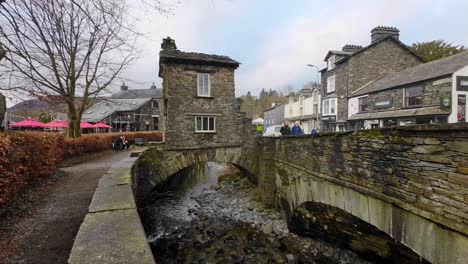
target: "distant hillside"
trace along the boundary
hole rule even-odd
[[[275,90],[271,90],[267,91],[263,88],[258,97],[252,95],[248,91],[247,95],[243,95],[238,98],[241,104],[241,112],[244,112],[248,118],[254,119],[259,117],[264,118],[264,111],[272,107],[272,103],[278,104],[287,102],[287,97],[280,93]]]

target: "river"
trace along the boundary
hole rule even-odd
[[[256,199],[255,187],[234,166],[209,162],[182,171],[171,178],[168,182],[154,190],[149,200],[140,210],[144,226],[154,255],[157,263],[250,263],[254,264],[269,263],[332,263],[354,264],[369,263],[350,251],[336,247],[323,241],[298,236],[288,231],[287,225],[278,212],[265,209]]]

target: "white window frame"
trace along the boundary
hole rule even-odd
[[[335,67],[336,57],[334,56],[330,56],[328,59],[327,64],[328,64],[327,66],[328,70],[333,70]]]
[[[335,92],[335,79],[336,81],[335,75],[328,77],[327,80],[327,93],[330,93]]]
[[[210,74],[206,73],[198,73],[197,76],[197,96],[202,97],[211,97],[211,87]],[[205,80],[202,78],[206,76],[207,76],[207,86],[205,90]],[[200,87],[200,83],[202,82],[203,83],[202,87]]]
[[[336,115],[337,113],[337,99],[335,98],[331,98],[324,100],[323,107],[323,115]],[[332,114],[332,109],[334,110]]]
[[[214,116],[195,116],[195,132],[198,133],[216,133],[216,117]],[[212,118],[213,120],[213,129],[210,129],[210,121],[208,121]],[[208,122],[208,126],[206,127],[209,129],[203,129],[203,126],[204,122]],[[200,130],[198,126],[198,121],[199,117],[201,121],[200,128]]]

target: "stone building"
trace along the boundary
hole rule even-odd
[[[165,125],[165,140],[167,148],[176,149],[193,149],[229,146],[241,145],[244,114],[240,112],[239,104],[235,96],[234,71],[240,66],[238,62],[226,56],[222,56],[179,51],[174,40],[168,37],[161,43],[159,76],[163,79],[163,113]]]
[[[265,128],[275,125],[281,125],[284,119],[284,114],[285,104],[273,104],[271,108],[266,110],[264,113],[264,124]]]
[[[449,57],[405,69],[395,73],[388,74],[351,92],[348,104],[348,120],[353,129],[402,126],[417,124],[466,122],[467,111],[466,106],[466,98],[468,94],[468,51]]]
[[[130,89],[123,83],[120,91],[111,95],[110,98],[103,99],[96,102],[83,113],[82,120],[93,123],[102,122],[111,125],[113,131],[144,131],[163,130],[162,123],[160,119],[160,106],[162,103],[162,94],[161,89],[157,89],[154,83],[150,89]]]
[[[310,133],[314,129],[319,129],[320,123],[320,116],[322,112],[320,88],[317,86],[311,86],[313,87],[301,89],[297,95],[293,96],[289,96],[289,102],[285,105],[284,110],[284,119],[292,122],[299,121],[302,128],[306,134]]]
[[[349,95],[361,87],[389,73],[394,72],[423,63],[423,60],[417,55],[407,46],[399,40],[399,30],[395,28],[379,26],[371,30],[371,44],[365,47],[354,45],[345,45],[340,51],[332,50],[327,53],[325,60],[327,63],[327,67],[321,70],[322,80],[322,105],[323,109],[321,122],[322,130],[329,131],[343,131],[351,129],[347,121],[348,115],[348,99]]]

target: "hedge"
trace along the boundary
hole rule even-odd
[[[62,159],[93,152],[107,150],[111,148],[113,138],[124,136],[131,142],[136,138],[140,137],[148,141],[162,141],[162,132],[137,132],[115,133],[87,134],[75,139],[64,138],[61,134],[38,132],[9,132],[7,133],[0,133],[0,207],[8,201],[14,193],[29,182],[37,178],[46,177],[54,173]]]

